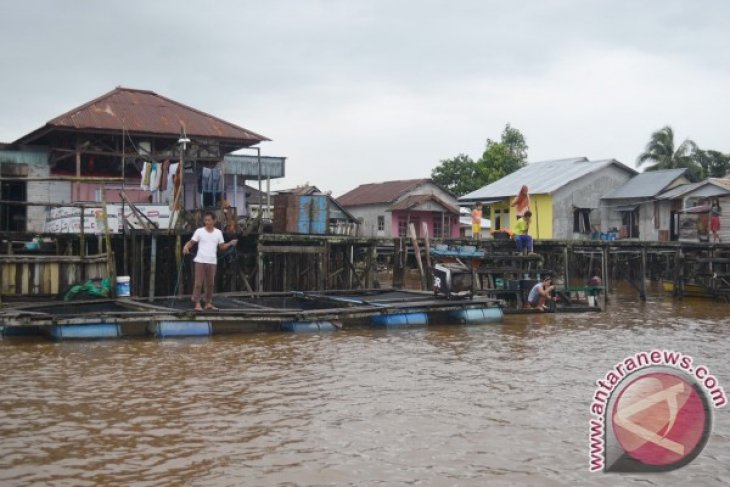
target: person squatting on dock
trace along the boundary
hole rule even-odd
[[[546,300],[555,300],[549,294],[554,290],[553,279],[552,275],[548,275],[543,278],[542,282],[535,284],[529,292],[527,300],[529,307],[538,309],[542,311],[546,311],[549,309],[545,304]]]
[[[212,303],[212,299],[217,265],[217,251],[229,249],[237,244],[236,238],[226,243],[221,230],[214,227],[216,218],[212,212],[205,212],[203,220],[204,226],[196,230],[191,238],[182,249],[185,256],[190,253],[192,246],[198,244],[198,250],[194,260],[194,286],[192,298],[196,311],[202,311],[200,299],[202,287],[205,287],[205,310],[216,310]]]
[[[533,238],[528,234],[532,213],[528,209],[521,218],[518,219],[515,225],[515,235],[514,237],[516,245],[516,249],[518,253],[522,253],[523,249],[527,249],[528,253],[533,253]]]

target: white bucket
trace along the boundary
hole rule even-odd
[[[130,289],[131,291],[130,282],[131,281],[130,276],[118,276],[116,282],[116,293],[118,297],[131,296]]]
[[[588,305],[592,307],[598,306],[597,305],[597,300],[596,296],[588,296]]]

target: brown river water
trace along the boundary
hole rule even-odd
[[[614,295],[608,311],[598,314],[507,316],[501,325],[465,326],[431,326],[422,329],[349,331],[323,334],[267,334],[167,340],[144,339],[80,342],[0,339],[0,361],[3,367],[0,392],[0,486],[86,486],[109,485],[158,486],[305,486],[600,485],[717,485],[730,483],[730,407],[715,410],[713,434],[701,455],[683,469],[661,474],[608,474],[588,472],[588,421],[595,384],[615,363],[636,352],[662,347],[691,355],[697,364],[705,364],[729,392],[730,305],[700,300],[676,302],[655,292],[642,304],[633,290],[622,288]]]

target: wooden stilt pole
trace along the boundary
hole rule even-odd
[[[427,290],[426,281],[426,277],[424,271],[420,250],[416,233],[415,226],[413,223],[409,223],[409,226],[408,226],[413,247],[419,271],[421,283],[421,290]]]
[[[640,278],[639,288],[640,290],[640,297],[642,301],[646,301],[646,284],[647,256],[647,252],[645,247],[642,247],[641,252]]]
[[[604,296],[604,310],[607,306],[609,301],[608,295],[609,291],[609,265],[608,261],[609,255],[609,249],[607,243],[602,250],[602,273],[604,289],[603,298]]]
[[[150,259],[150,265],[149,288],[149,300],[152,301],[155,295],[155,285],[157,262],[157,236],[153,234],[151,238]]]

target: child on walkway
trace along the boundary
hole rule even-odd
[[[481,240],[481,232],[482,208],[482,204],[478,201],[471,213],[472,223],[472,239]]]

